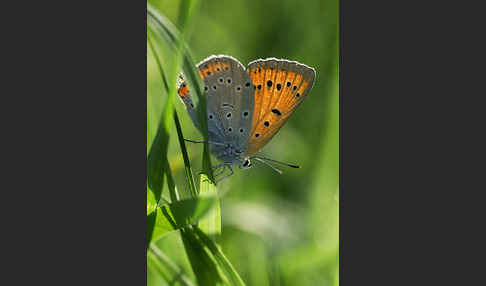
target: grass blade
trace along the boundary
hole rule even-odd
[[[147,161],[147,184],[150,190],[150,191],[154,193],[155,200],[158,202],[160,200],[162,193],[163,183],[166,165],[165,162],[167,159],[167,151],[168,145],[169,133],[164,126],[163,120],[161,120],[154,140],[150,149]]]
[[[167,81],[165,73],[162,66],[160,62],[160,60],[156,52],[150,37],[149,36],[149,32],[147,38],[147,39],[151,50],[155,60],[159,69],[163,84],[164,84],[164,87],[167,93],[169,93],[169,85]]]
[[[199,99],[197,106],[199,117],[199,126],[201,126],[201,132],[206,142],[207,139],[206,101],[202,91],[202,86],[200,82],[200,77],[198,73],[195,69],[195,65],[190,54],[189,50],[184,42],[182,44],[184,48],[183,70],[189,83],[192,83],[193,91],[194,89]],[[156,31],[159,31],[161,37],[167,41],[169,46],[173,45],[181,38],[181,34],[177,29],[167,18],[160,14],[149,5],[147,6],[148,18]],[[207,144],[203,144],[203,158],[202,169],[200,177],[200,187],[201,193],[217,193],[216,187],[211,166],[209,147]],[[219,201],[215,208],[209,216],[201,222],[200,227],[208,234],[213,235],[217,235],[221,233],[221,221]],[[178,126],[181,126],[176,118],[176,128],[178,131],[179,140],[184,159],[186,171],[191,192],[194,196],[196,192],[185,145],[183,141],[182,132]]]
[[[218,263],[219,265],[224,271],[226,275],[229,279],[232,285],[240,286],[244,286],[245,284],[235,269],[229,261],[221,250],[219,246],[199,228],[197,226],[193,227],[194,232],[205,247],[207,247]]]
[[[168,164],[167,153],[171,126],[170,122],[173,112],[173,104],[172,100],[176,89],[168,85],[166,77],[158,56],[154,48],[151,37],[148,37],[148,42],[155,60],[159,69],[160,74],[167,91],[168,97],[161,116],[162,116],[157,133],[149,153],[148,161],[149,165],[147,169],[148,171],[148,182],[151,189],[155,191],[157,200],[157,202],[160,198],[162,189],[162,185],[158,185],[159,180],[163,180],[161,174],[165,173],[168,180],[168,183],[170,195],[172,201],[178,200],[179,196],[175,187],[174,181]],[[174,65],[177,71],[177,59]]]
[[[185,168],[186,178],[188,182],[190,191],[193,198],[197,197],[197,192],[194,180],[193,174],[190,163],[189,158],[185,144],[185,143],[179,120],[176,112],[174,110],[174,120],[176,128],[180,146],[184,162]]]
[[[154,267],[171,285],[177,283],[183,286],[195,286],[195,284],[184,274],[182,269],[176,264],[172,261],[155,245],[151,243],[149,250],[148,257],[156,267]],[[170,275],[167,275],[161,268],[167,269]],[[166,276],[171,276],[170,278]]]
[[[192,197],[196,197],[197,192],[195,185],[192,171],[188,157],[187,150],[185,146],[185,142],[184,139],[176,111],[173,109],[173,116],[175,124],[181,150],[184,160],[185,170],[187,179]],[[172,92],[166,78],[165,73],[153,44],[149,37],[149,45],[152,51],[152,53],[155,59],[167,93],[168,94]],[[171,200],[173,201],[178,200],[180,196],[177,192],[171,192]]]
[[[159,207],[157,207],[147,215],[147,224],[151,226],[151,232],[149,233],[148,242],[155,241],[169,232],[183,228],[189,225],[195,224],[200,220],[207,216],[218,200],[217,196],[206,196],[202,197],[181,200]]]
[[[182,45],[184,54],[183,63],[183,70],[189,85],[190,85],[197,95],[198,101],[197,108],[199,116],[199,123],[201,127],[201,132],[205,142],[207,139],[208,135],[207,126],[206,103],[199,74],[196,70],[194,61],[190,51],[185,42]],[[181,38],[181,34],[173,24],[164,16],[159,13],[149,5],[147,5],[147,15],[148,23],[154,26],[154,30],[169,43],[173,45],[177,40]],[[209,147],[206,142],[203,147],[203,158],[202,173],[210,180],[203,180],[206,182],[211,182],[215,186],[211,165],[209,151]],[[196,5],[194,4],[191,7],[193,10]]]
[[[167,272],[164,268],[162,264],[158,261],[150,251],[147,251],[147,270],[146,272],[147,286],[166,286],[168,285],[167,281],[171,281],[171,280],[170,276],[165,272]]]
[[[181,237],[192,268],[197,280],[197,284],[203,286],[225,285],[229,284],[227,280],[214,257],[209,250],[198,238],[191,228],[187,228],[182,230],[181,231]]]
[[[201,229],[207,234],[213,237],[216,237],[221,234],[221,213],[220,204],[218,198],[214,206],[206,217],[200,220],[198,224]],[[215,185],[209,180],[205,173],[200,175],[200,196],[212,195],[217,197],[218,195]]]

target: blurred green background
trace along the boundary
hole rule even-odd
[[[339,103],[338,66],[339,62],[338,15],[338,0],[279,1],[275,0],[233,0],[229,1],[201,1],[192,21],[192,30],[188,44],[197,63],[212,54],[226,54],[237,58],[245,66],[253,59],[271,57],[295,60],[315,68],[317,72],[316,82],[308,97],[276,136],[261,151],[271,158],[302,165],[302,169],[293,169],[282,167],[283,175],[279,175],[266,166],[257,163],[249,170],[235,169],[234,175],[218,184],[218,190],[221,196],[222,232],[219,242],[225,254],[247,285],[338,285],[339,243],[338,228],[339,212]],[[151,51],[147,48],[147,102],[148,116],[159,117],[164,103],[153,99],[161,96],[162,82]],[[169,148],[169,162],[175,177],[177,188],[188,188],[184,175],[184,166],[176,136],[171,136]],[[179,1],[173,0],[147,1],[173,22],[178,23]],[[203,138],[193,125],[180,101],[175,100],[175,107],[181,121],[184,136],[191,139]],[[191,268],[182,258],[171,257],[171,248],[180,241],[169,236],[157,243],[161,249],[183,269]],[[188,151],[196,176],[201,164],[201,146],[187,143]],[[148,271],[148,285],[160,285],[158,279]],[[154,123],[148,132],[157,132]],[[213,164],[219,162],[213,157]]]

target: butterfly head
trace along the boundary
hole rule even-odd
[[[240,169],[248,169],[252,167],[253,166],[249,157],[245,157],[241,160]]]
[[[240,149],[233,149],[231,145],[230,153],[231,151],[232,155],[233,159],[234,157],[233,164],[236,163],[238,164],[240,169],[248,169],[252,167],[253,165],[250,159],[250,157],[245,155],[245,152]]]

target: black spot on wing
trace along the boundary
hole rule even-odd
[[[283,114],[279,111],[281,110],[275,109],[270,110],[273,111],[271,112],[277,115],[280,116]]]

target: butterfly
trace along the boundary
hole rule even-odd
[[[223,163],[212,167],[214,171],[223,168],[214,176],[220,176],[228,167],[231,173],[220,180],[235,174],[231,166],[238,165],[242,170],[252,167],[252,159],[267,165],[278,172],[283,173],[269,162],[280,164],[295,168],[301,168],[296,165],[285,163],[265,157],[257,152],[269,142],[290,117],[307,96],[315,81],[316,73],[313,68],[295,61],[274,58],[260,59],[250,62],[246,68],[236,59],[230,56],[220,55],[207,57],[197,65],[201,79],[204,84],[204,93],[207,105],[208,141],[211,153]],[[195,126],[200,129],[197,117],[197,113],[188,87],[181,73],[178,82],[178,94]],[[199,143],[204,142],[185,139],[190,142]]]

